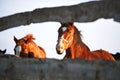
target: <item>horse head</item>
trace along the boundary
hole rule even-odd
[[[19,56],[22,54],[23,55],[24,53],[24,57],[26,55],[27,56],[29,52],[28,53],[29,42],[30,42],[35,39],[32,34],[29,34],[24,37],[20,39],[17,39],[14,35],[14,40],[16,44],[14,50],[15,54]]]
[[[58,54],[62,54],[64,51],[70,47],[73,41],[74,33],[75,32],[73,23],[67,22],[69,23],[61,23],[61,26],[58,30],[58,38],[56,48],[56,50]]]
[[[20,56],[21,57],[25,57],[34,58],[32,57],[37,58],[46,58],[46,54],[44,49],[36,44],[33,40],[35,40],[35,39],[32,34],[29,34],[24,37],[20,39],[17,39],[14,35],[14,40],[16,44],[14,50],[16,55]]]

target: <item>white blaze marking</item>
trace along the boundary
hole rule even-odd
[[[62,27],[62,30],[63,32],[67,30],[67,27]]]
[[[58,46],[59,46],[58,50],[59,48],[60,53],[63,53],[65,49],[65,48],[62,42],[63,40],[63,36],[61,36]]]
[[[17,46],[15,49],[16,53],[16,55],[20,55],[21,50],[21,46]]]
[[[65,47],[62,42],[64,41],[62,40],[65,40],[62,35],[59,41],[58,47],[58,51],[59,49],[60,53],[63,53],[65,49]],[[64,32],[67,30],[67,26],[66,28],[65,26],[61,28],[63,33]]]

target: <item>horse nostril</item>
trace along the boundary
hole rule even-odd
[[[62,54],[61,51],[61,49],[58,49],[56,50],[58,54]]]

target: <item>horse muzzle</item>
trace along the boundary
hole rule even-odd
[[[58,54],[63,54],[58,50],[56,50]]]
[[[56,50],[58,54],[62,54],[64,51],[64,47],[63,47],[59,45],[57,45],[56,48]]]

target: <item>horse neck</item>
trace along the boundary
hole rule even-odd
[[[34,42],[33,41],[29,43],[29,52],[32,52],[34,55],[34,57],[41,58],[46,58],[46,54],[43,48],[39,46]]]
[[[37,43],[35,43],[32,41],[28,43],[29,52],[35,52],[39,50],[39,47],[35,44]]]
[[[85,55],[89,55],[87,54],[91,51],[90,50],[86,44],[82,41],[80,32],[75,30],[73,41],[71,45],[66,51],[66,56],[71,57],[71,56],[75,56],[79,55],[80,56]]]
[[[78,32],[78,30],[75,26],[75,31],[73,41],[72,46],[74,47],[79,46],[81,48],[85,47],[89,50],[88,46],[83,42],[81,37],[83,36],[81,34],[79,30]]]
[[[81,34],[77,35],[79,34],[77,32],[74,36],[73,42],[70,48],[74,47],[75,49],[79,48],[78,50],[81,50],[83,48],[88,51],[90,51],[90,50],[87,45],[83,42],[81,38]],[[78,48],[76,48],[76,47],[77,47]]]

